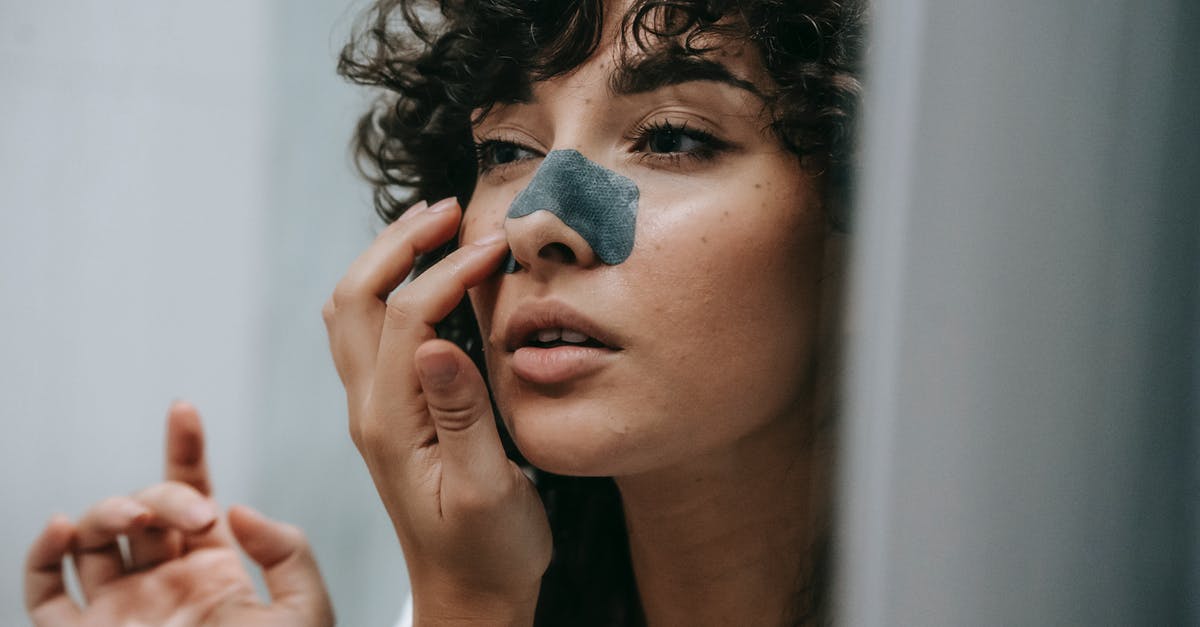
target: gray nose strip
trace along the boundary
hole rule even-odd
[[[633,249],[639,189],[632,180],[586,159],[582,154],[574,150],[555,150],[547,154],[527,187],[517,195],[507,213],[509,219],[521,218],[540,210],[549,211],[582,236],[602,264],[614,265],[626,261]],[[510,273],[516,270],[516,261],[510,256],[505,270]]]

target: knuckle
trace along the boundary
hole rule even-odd
[[[352,408],[348,425],[348,430],[350,437],[356,448],[361,454],[366,451],[366,443],[367,439],[364,433],[364,424],[365,420],[360,416],[356,416]]]
[[[333,317],[355,302],[362,300],[361,290],[357,283],[347,278],[343,278],[335,287],[323,311],[329,311],[328,316]]]
[[[332,325],[337,315],[337,307],[334,299],[332,296],[322,305],[321,312],[322,318],[327,326]]]
[[[440,430],[455,432],[467,430],[479,419],[479,408],[472,404],[447,406],[434,406],[431,402],[430,409]]]
[[[382,421],[372,420],[368,420],[359,425],[355,430],[357,433],[357,440],[356,444],[361,452],[365,452],[375,448],[381,444],[385,439],[389,430],[383,425]]]
[[[411,272],[411,263],[420,252],[417,242],[413,240],[419,235],[410,228],[406,228],[390,234],[392,238],[396,238],[394,246],[393,253],[398,259],[404,260],[404,265],[408,271],[395,277],[399,281],[405,279]]]
[[[408,327],[415,316],[413,305],[410,299],[404,298],[400,292],[395,292],[386,299],[386,319],[389,325],[393,327]]]
[[[356,402],[352,400],[348,402],[348,430],[351,439],[360,453],[365,453],[368,439],[366,433],[368,424],[373,413],[373,405],[368,397]]]
[[[361,430],[355,422],[352,420],[348,426],[348,433],[357,450],[362,451],[362,440]]]

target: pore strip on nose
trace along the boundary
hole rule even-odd
[[[551,212],[584,239],[601,262],[610,265],[621,263],[629,257],[633,248],[639,189],[632,180],[592,162],[575,150],[552,150],[543,160],[527,187],[518,194],[506,214],[508,219],[517,219],[542,210]],[[517,265],[511,254],[504,271],[515,272]]]

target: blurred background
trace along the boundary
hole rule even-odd
[[[851,626],[1200,625],[1200,54],[1200,4],[1190,0],[1010,0],[879,0],[876,13],[849,319],[851,332],[843,434],[838,601],[842,623]],[[163,415],[172,398],[191,399],[205,415],[219,500],[247,503],[308,530],[344,626],[391,625],[407,589],[401,555],[368,476],[346,434],[342,393],[326,349],[319,309],[337,279],[379,226],[347,156],[347,138],[367,96],[334,77],[335,55],[360,7],[345,2],[0,0],[0,474],[0,625],[21,625],[20,566],[26,546],[53,511],[75,515],[104,495],[128,492],[159,479]]]
[[[344,397],[327,350],[320,310],[333,285],[378,227],[366,187],[355,174],[346,149],[353,124],[368,97],[335,76],[336,55],[363,3],[216,0],[203,2],[56,0],[38,2],[0,1],[0,421],[0,473],[5,515],[0,518],[0,625],[25,625],[19,572],[26,547],[53,511],[76,516],[99,497],[129,492],[160,479],[164,411],[175,397],[194,401],[205,419],[218,498],[225,505],[243,501],[309,532],[343,625],[390,625],[408,589],[400,551],[364,466],[346,434]]]
[[[844,414],[838,594],[841,626],[1200,626],[1200,245],[1200,6],[1195,0],[879,0],[875,5],[850,313],[851,342]]]

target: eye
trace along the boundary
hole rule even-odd
[[[648,151],[654,153],[677,153],[682,152],[689,153],[706,147],[705,143],[696,137],[685,134],[683,130],[668,126],[663,128],[653,129],[648,134],[644,145]]]
[[[730,148],[730,144],[703,130],[688,127],[686,123],[677,125],[667,120],[640,125],[629,138],[633,145],[633,151],[638,153],[642,160],[666,165],[679,166],[684,158],[694,161],[709,161]]]
[[[480,173],[486,173],[498,167],[515,163],[540,156],[536,151],[516,143],[502,140],[487,140],[476,144],[476,156]]]

